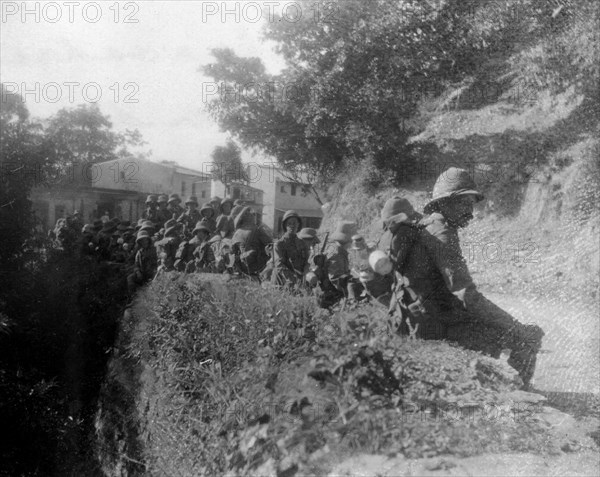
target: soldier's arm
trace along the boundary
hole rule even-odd
[[[423,235],[423,242],[442,276],[448,289],[468,308],[470,303],[479,299],[479,294],[468,270],[467,264],[462,253],[456,231],[447,227],[435,224],[426,229]]]

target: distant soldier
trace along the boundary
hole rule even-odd
[[[80,247],[79,245],[80,254],[83,256],[93,256],[96,252],[96,241],[94,228],[92,224],[87,224],[82,227],[82,233],[79,241]]]
[[[169,196],[167,209],[170,214],[169,220],[170,218],[177,220],[181,215],[184,211],[180,204],[181,204],[181,200],[178,194],[174,193]]]
[[[116,230],[117,226],[115,222],[111,220],[104,223],[103,227],[97,236],[97,247],[98,257],[100,260],[107,261],[111,259],[111,255],[112,251],[111,246],[113,241],[112,239],[112,235]]]
[[[201,273],[206,273],[215,271],[215,257],[214,252],[209,241],[211,232],[206,226],[199,222],[194,229],[194,249],[192,253],[193,261],[190,261],[187,271]]]
[[[99,219],[101,220],[103,224],[109,221],[110,219],[109,211],[105,211],[103,216]]]
[[[211,205],[205,204],[200,210],[200,222],[210,230],[211,236],[215,233],[216,228],[215,211]]]
[[[174,269],[177,253],[181,240],[179,236],[179,232],[181,225],[177,223],[173,218],[165,223],[165,229],[164,238],[157,242],[155,244],[160,262],[160,270],[170,271]]]
[[[280,286],[293,286],[303,281],[304,276],[308,271],[309,250],[304,241],[297,236],[297,231],[301,228],[302,222],[297,212],[293,210],[288,210],[284,215],[282,221],[282,226],[285,232],[281,239],[275,242],[273,249],[274,255],[274,267],[271,282]]]
[[[157,203],[158,207],[156,213],[156,218],[155,222],[158,229],[163,228],[165,222],[172,218],[172,214],[168,208],[168,196],[164,194],[158,195]]]
[[[158,208],[157,200],[157,196],[153,194],[149,194],[145,202],[146,209],[142,214],[142,218],[151,222],[156,223],[157,221],[157,206]]]
[[[198,199],[194,196],[192,196],[185,202],[186,206],[186,211],[178,217],[177,221],[183,225],[183,232],[186,237],[191,237],[191,232],[194,228],[197,222],[201,220],[201,213],[197,210],[198,206]]]
[[[71,227],[76,231],[78,236],[81,234],[82,229],[84,225],[83,220],[81,214],[78,209],[73,212],[73,213],[71,221]]]
[[[222,204],[222,199],[217,196],[213,196],[208,203],[213,209],[215,213],[215,217],[219,216],[221,212],[220,208],[221,202]]]
[[[390,246],[390,255],[401,277],[396,290],[402,312],[408,316],[413,325],[419,324],[418,335],[427,339],[450,339],[468,348],[481,351],[497,358],[504,348],[511,348],[511,353],[508,363],[518,371],[524,385],[528,388],[535,369],[536,359],[544,333],[537,325],[522,325],[510,315],[488,300],[478,291],[471,277],[459,243],[458,229],[467,226],[472,219],[474,204],[484,198],[477,190],[475,184],[465,169],[451,168],[437,178],[433,191],[433,197],[423,210],[427,216],[420,221],[421,228],[416,239],[404,257],[405,243]]]
[[[272,240],[264,231],[256,226],[255,218],[251,212],[250,207],[245,207],[240,212],[235,219],[234,226],[236,230],[232,239],[232,248],[237,254],[241,269],[246,275],[258,275],[265,266],[268,260],[265,248]]]
[[[218,216],[216,220],[216,224],[215,233],[220,235],[223,238],[230,238],[233,236],[234,230],[233,220],[230,215],[233,207],[233,202],[229,199],[225,199],[220,203],[219,210],[220,214]]]
[[[128,289],[130,298],[132,297],[137,287],[142,285],[153,279],[157,268],[157,260],[156,251],[152,245],[150,234],[146,231],[140,231],[137,236],[136,241],[139,248],[135,256],[134,263],[133,273],[127,277]]]

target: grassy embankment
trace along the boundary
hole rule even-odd
[[[118,475],[116,469],[147,475],[217,475],[227,472],[240,475],[306,472],[324,473],[339,458],[358,452],[396,454],[411,457],[446,455],[464,456],[505,452],[559,452],[546,427],[535,418],[536,404],[515,401],[510,395],[518,383],[515,373],[503,363],[443,342],[410,341],[389,332],[389,323],[378,307],[331,313],[317,309],[309,297],[297,297],[244,281],[226,281],[222,276],[178,276],[174,274],[157,280],[142,292],[126,318],[104,392],[103,409],[98,419],[104,467],[112,475]]]

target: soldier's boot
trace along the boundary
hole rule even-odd
[[[515,337],[513,342],[510,357],[506,362],[517,371],[524,385],[525,389],[529,388],[534,374],[538,353],[541,348],[542,340],[544,333],[542,329],[536,325],[521,325],[516,329]]]

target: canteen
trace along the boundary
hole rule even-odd
[[[313,272],[308,272],[305,276],[306,283],[308,283],[311,287],[315,287],[318,283],[318,279],[317,275]]]
[[[393,265],[390,259],[386,253],[380,250],[376,250],[370,254],[369,259],[369,264],[372,269],[377,273],[381,275],[386,275],[390,274],[393,270]]]

